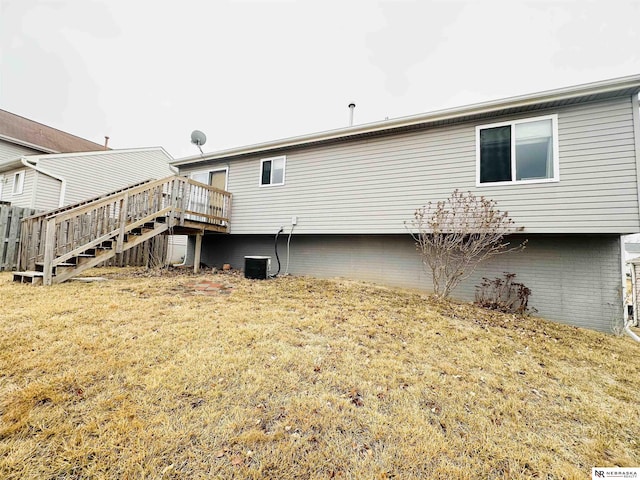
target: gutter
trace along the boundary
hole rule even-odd
[[[23,156],[20,158],[21,162],[25,167],[30,168],[42,174],[50,177],[61,182],[61,187],[59,197],[59,202],[58,207],[64,206],[64,199],[66,192],[66,181],[64,178],[54,174],[40,167],[35,164],[29,162],[27,158]]]

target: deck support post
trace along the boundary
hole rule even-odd
[[[127,192],[124,196],[120,201],[119,222],[119,232],[117,237],[116,246],[116,253],[119,254],[123,252],[123,247],[127,221],[127,215],[129,195]]]
[[[201,256],[201,251],[203,235],[204,234],[200,233],[196,235],[195,249],[194,256],[194,273],[199,273]]]
[[[43,285],[48,286],[52,285],[53,271],[53,263],[56,247],[56,234],[55,236],[56,221],[55,217],[47,220],[46,224],[45,237],[44,265],[43,274]]]
[[[172,229],[176,224],[176,213],[178,201],[178,193],[181,186],[177,179],[173,179],[170,183],[170,187],[169,204],[172,208],[169,214],[168,223],[169,229]]]

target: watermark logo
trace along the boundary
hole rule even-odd
[[[594,467],[592,470],[592,480],[607,479],[640,479],[640,467]]]

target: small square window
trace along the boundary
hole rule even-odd
[[[24,183],[25,172],[24,171],[20,171],[20,172],[15,173],[13,179],[12,191],[12,195],[16,195],[21,194],[23,193]]]
[[[477,155],[477,184],[504,183],[545,182],[558,180],[557,115],[547,116],[476,127]]]
[[[285,167],[286,159],[285,155],[280,157],[276,157],[264,159],[261,160],[261,167],[260,186],[267,186],[284,185],[285,177]]]

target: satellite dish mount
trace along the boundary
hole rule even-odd
[[[191,134],[191,143],[195,145],[199,148],[201,155],[203,155],[203,151],[201,147],[206,143],[206,135],[202,132],[198,130],[194,130]]]

